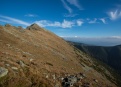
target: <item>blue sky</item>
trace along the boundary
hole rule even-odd
[[[121,36],[121,0],[0,0],[1,5],[0,6],[0,24],[3,25],[7,23],[17,26],[21,26],[25,27],[30,25],[34,23],[36,23],[42,27],[43,27],[53,32],[59,36],[68,37],[111,37],[120,38]]]

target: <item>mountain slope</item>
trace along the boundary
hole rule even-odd
[[[86,78],[82,79],[78,84],[78,86],[80,85],[85,86],[85,84],[89,83],[89,86],[92,87],[102,86],[105,87],[110,86],[115,87],[117,86],[113,83],[116,83],[113,77],[110,72],[106,70],[103,66],[99,65],[101,66],[96,67],[96,62],[91,59],[91,57],[85,54],[74,47],[59,37],[52,33],[40,27],[36,24],[29,26],[25,29],[22,29],[22,27],[15,27],[8,24],[4,26],[0,26],[0,87],[60,87],[62,82],[60,79],[72,74],[73,75],[80,73],[80,72],[85,74]],[[95,66],[96,68],[105,70],[105,72],[101,73],[93,68],[92,66]],[[108,75],[111,79],[106,78],[104,74]]]
[[[112,47],[108,47],[96,46],[92,46],[80,44],[74,43],[75,46],[84,52],[92,56],[93,57],[94,57],[104,62],[112,67],[121,73],[121,45],[114,46]]]

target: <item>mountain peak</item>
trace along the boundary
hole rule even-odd
[[[38,26],[39,28],[39,25],[35,23],[29,26]]]
[[[40,26],[35,23],[27,27],[28,30],[38,30],[42,29]]]

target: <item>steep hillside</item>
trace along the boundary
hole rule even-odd
[[[93,57],[94,57],[104,62],[112,67],[121,73],[121,45],[109,47],[95,46],[93,46],[89,45],[91,46],[87,45],[74,43],[75,46],[84,52],[92,56]]]
[[[68,87],[68,86],[63,85],[68,83],[61,84],[66,80],[63,80],[63,78],[70,78],[71,76],[71,84],[75,86],[72,87],[80,87],[78,86],[87,87],[101,87],[99,86],[108,87],[116,87],[116,83],[114,78],[109,71],[106,70],[103,66],[99,65],[97,67],[97,65],[96,61],[93,61],[90,56],[87,55],[77,49],[62,39],[54,34],[40,27],[36,24],[29,26],[25,29],[21,27],[15,27],[8,24],[4,26],[0,26],[0,87],[62,87]],[[78,80],[77,82],[77,75],[79,75]],[[102,70],[103,72],[98,71],[98,70]],[[110,79],[106,77],[106,76],[110,77]],[[72,79],[76,79],[76,81],[74,80]]]
[[[111,67],[116,70],[117,73],[121,75],[121,45],[107,47],[99,46],[93,46],[80,43],[70,42],[72,44],[79,49],[89,55],[92,56],[92,57],[97,59],[105,63]]]

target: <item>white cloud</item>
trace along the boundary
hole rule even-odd
[[[42,27],[50,26],[57,27],[61,27],[61,23],[59,22],[55,22],[57,21],[53,22],[46,20],[41,20],[39,21],[35,21],[35,23]]]
[[[70,27],[74,26],[74,22],[70,21],[64,20],[61,27],[64,28],[72,28]]]
[[[67,0],[69,3],[75,6],[80,10],[84,10],[83,9],[80,5],[78,1],[79,0]]]
[[[50,26],[55,27],[67,28],[71,28],[76,25],[75,24],[73,21],[68,21],[64,19],[62,23],[60,22],[56,22],[58,21],[53,22],[46,20],[42,20],[34,22],[36,23],[42,27]]]
[[[121,10],[114,10],[116,11],[112,11],[108,12],[108,14],[111,20],[116,20],[120,18],[121,18]]]
[[[48,21],[46,20],[41,20],[39,21],[35,21],[35,23],[42,27],[48,26]]]
[[[52,26],[56,26],[61,27],[61,23],[59,22],[54,21],[56,22],[49,24],[47,25]]]
[[[77,24],[78,26],[82,26],[83,22],[84,21],[78,20],[77,19]]]
[[[37,15],[33,14],[27,14],[24,16],[31,17],[37,17]]]
[[[70,13],[72,13],[73,10],[70,8],[64,0],[61,0],[61,1],[63,4],[66,10],[67,9],[69,12]]]
[[[1,21],[7,23],[8,23],[21,24],[27,26],[31,25],[30,24],[21,20],[17,19],[11,17],[5,16],[0,15],[0,18],[2,18]]]
[[[97,22],[97,18],[93,18],[95,19],[88,22],[90,24],[98,23]]]
[[[101,20],[105,25],[106,23],[106,22],[105,18],[101,18],[98,20]]]
[[[44,20],[43,20],[32,22],[35,23],[42,27],[47,27],[47,26],[51,27],[55,27],[68,28],[72,28],[74,26],[81,26],[83,23],[84,22],[79,19],[77,20],[70,20],[72,21],[66,20],[65,19],[61,22],[57,21],[52,22],[54,21]],[[6,16],[4,16],[0,15],[0,21],[2,22],[14,24],[20,24],[26,26],[32,25],[31,24],[21,20],[14,18]]]

